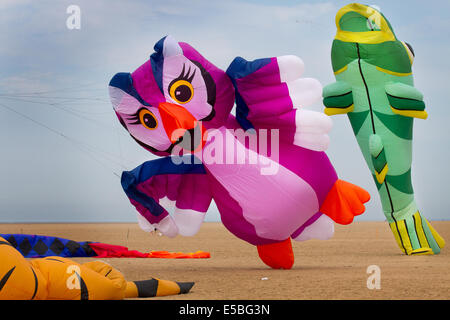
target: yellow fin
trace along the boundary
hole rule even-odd
[[[428,116],[427,112],[425,110],[421,111],[415,110],[401,110],[394,108],[391,106],[392,111],[396,114],[408,117],[418,118],[422,119],[426,119]]]
[[[429,247],[429,244],[422,226],[422,220],[418,211],[413,215],[413,217],[415,225],[416,233],[418,237],[419,242],[422,248],[427,247]]]
[[[393,232],[394,237],[398,245],[402,252],[406,253],[404,248],[403,247],[402,242],[400,238],[400,236],[397,229],[396,224],[397,223],[393,222],[391,224],[390,222],[390,227],[392,232]]]
[[[353,112],[354,108],[354,104],[351,105],[345,108],[340,108],[326,107],[323,112],[329,116],[340,114],[345,114],[351,112]]]
[[[437,232],[431,225],[428,221],[426,221],[429,228],[436,242],[441,249],[445,246],[445,241]]]
[[[379,174],[376,170],[374,170],[376,178],[379,184],[382,184],[384,181],[388,171],[388,165],[386,164]]]

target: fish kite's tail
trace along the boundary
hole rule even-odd
[[[407,207],[392,214],[392,218],[388,218],[390,227],[393,233],[397,243],[404,254],[411,255],[438,254],[445,243],[444,239],[438,234],[427,220],[421,216],[413,200]],[[380,184],[384,184],[389,168],[386,158],[384,145],[379,135],[373,134],[369,138],[369,149],[374,170],[375,179]]]
[[[445,241],[437,232],[427,220],[426,218],[420,215],[419,211],[415,211],[414,215],[408,214],[404,219],[398,220],[397,219],[389,223],[392,232],[401,251],[407,255],[418,255],[439,254],[441,249],[445,246]]]

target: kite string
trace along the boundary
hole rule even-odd
[[[63,138],[72,143],[76,148],[84,153],[103,167],[107,167],[114,175],[120,178],[120,175],[116,172],[112,168],[107,166],[99,160],[93,156],[92,151],[88,150],[84,150],[81,146],[87,146],[87,144],[76,140],[59,131],[52,128],[47,125],[28,116],[8,106],[3,103],[0,103],[0,106],[36,124],[37,125],[42,127],[46,129]],[[122,164],[119,165],[123,166]],[[112,159],[107,159],[110,160]]]
[[[87,99],[104,101],[96,97],[94,98],[64,97],[36,96],[39,94],[68,90],[72,90],[72,88],[66,88],[66,89],[36,92],[25,92],[10,94],[12,93],[0,93],[0,98],[11,100],[45,105],[50,106],[60,111],[66,112],[81,119],[86,120],[104,129],[113,129],[113,136],[117,134],[120,155],[118,156],[95,147],[91,147],[90,153],[101,152],[105,154],[110,156],[109,157],[103,156],[108,161],[112,161],[119,165],[122,169],[126,168],[123,163],[124,160],[130,161],[124,157],[120,141],[120,136],[118,133],[117,126],[110,126],[84,115],[84,114],[95,115],[106,114],[111,112],[92,112],[82,111],[76,108],[66,107],[67,102],[73,103],[75,99],[82,100],[87,100]],[[29,99],[42,98],[48,99],[46,101],[38,101],[23,99],[23,97],[29,97]],[[50,101],[56,98],[59,99],[65,99],[56,102]],[[103,88],[95,90],[105,90]],[[64,107],[60,105],[64,103]],[[84,143],[87,147],[88,144]],[[76,100],[75,103],[79,103]],[[82,144],[79,141],[78,144]]]

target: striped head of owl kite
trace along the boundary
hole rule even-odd
[[[202,138],[206,129],[217,128],[224,124],[233,106],[234,100],[234,90],[231,82],[226,73],[212,64],[187,43],[178,42],[170,36],[166,36],[156,43],[154,47],[155,52],[151,55],[150,59],[132,73],[117,73],[111,80],[109,84],[110,97],[116,114],[120,122],[136,142],[146,149],[161,157],[170,154],[175,145],[179,145],[186,149],[194,150],[202,145]]]

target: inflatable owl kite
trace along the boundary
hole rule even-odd
[[[361,150],[377,185],[384,213],[400,248],[406,255],[439,253],[445,242],[424,217],[420,214],[414,198],[411,175],[413,123],[414,118],[427,119],[423,96],[413,85],[412,67],[414,52],[410,45],[397,39],[389,22],[377,9],[359,4],[349,4],[338,11],[336,18],[337,33],[332,46],[331,58],[336,81],[323,89],[325,113],[329,115],[347,114]]]
[[[366,191],[350,183],[340,180],[324,151],[329,143],[328,132],[333,124],[326,115],[301,108],[321,99],[322,87],[316,79],[301,78],[304,66],[302,60],[295,56],[285,56],[248,61],[238,56],[225,72],[213,65],[187,43],[178,42],[168,35],[157,42],[150,59],[133,72],[116,74],[109,83],[110,95],[114,110],[120,122],[138,144],[162,158],[146,162],[131,171],[123,172],[121,182],[126,194],[139,213],[138,218],[141,227],[149,232],[155,229],[170,237],[179,235],[190,236],[198,231],[212,200],[216,203],[224,226],[237,237],[255,245],[262,261],[272,268],[290,269],[295,261],[290,238],[301,241],[313,238],[326,239],[332,236],[335,222],[342,224],[352,223],[354,216],[365,212],[364,204],[370,197]],[[167,210],[166,202],[176,204],[172,216]],[[230,113],[236,102],[236,117]]]

